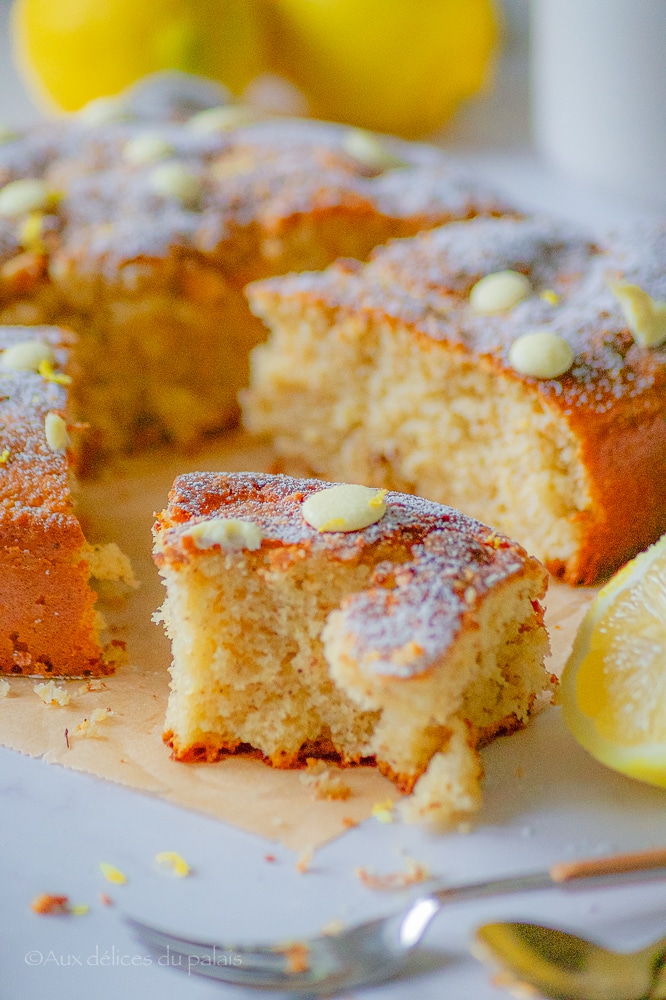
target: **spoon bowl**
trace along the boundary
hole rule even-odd
[[[617,952],[590,941],[554,928],[529,923],[498,922],[484,925],[476,931],[472,947],[473,954],[484,962],[500,968],[505,975],[501,981],[503,985],[527,988],[553,1000],[662,1000],[666,997],[666,937],[639,950],[631,952]]]

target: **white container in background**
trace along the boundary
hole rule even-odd
[[[666,0],[531,0],[531,92],[533,133],[539,150],[557,167],[581,181],[623,196],[649,201],[666,209]]]

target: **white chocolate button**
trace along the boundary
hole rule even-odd
[[[341,484],[317,492],[309,496],[302,505],[302,515],[307,524],[321,532],[349,532],[359,530],[379,521],[385,515],[386,507],[384,496],[387,490],[379,490],[359,485]]]
[[[151,188],[154,193],[163,197],[178,200],[186,207],[193,208],[198,204],[202,191],[201,180],[178,161],[170,161],[154,167],[150,174],[149,183]]]
[[[553,379],[562,375],[570,369],[574,359],[573,351],[567,341],[558,335],[548,330],[538,330],[518,337],[511,346],[509,353],[509,361],[513,368],[521,374],[542,379]]]
[[[657,347],[666,341],[666,303],[654,300],[642,289],[636,285],[619,282],[612,282],[609,287],[620,303],[629,328],[635,341],[643,346],[650,347]]]
[[[196,547],[203,550],[219,545],[224,551],[231,552],[245,550],[254,551],[261,548],[262,534],[259,528],[254,523],[238,519],[228,518],[218,518],[200,522],[189,527],[183,531],[183,535],[192,539]]]
[[[470,304],[473,311],[478,314],[487,315],[509,311],[532,293],[531,281],[524,275],[511,269],[488,274],[477,282],[470,291]]]
[[[91,101],[78,111],[76,115],[77,119],[87,125],[94,126],[125,120],[128,116],[127,110],[121,100],[116,97],[100,97]]]
[[[38,372],[41,364],[46,361],[52,365],[55,361],[55,356],[51,346],[40,340],[30,340],[15,344],[6,349],[0,356],[0,365],[4,368],[16,371],[31,371]]]
[[[257,112],[248,106],[238,105],[229,105],[206,109],[194,115],[187,124],[195,133],[203,135],[229,130],[253,123],[258,120]]]
[[[11,182],[0,189],[0,216],[7,218],[17,218],[22,215],[32,212],[46,210],[53,199],[53,195],[44,180],[26,178]]]
[[[70,443],[69,437],[66,424],[62,417],[56,413],[51,411],[46,414],[45,421],[45,433],[48,446],[55,452],[62,452],[66,450]]]
[[[123,150],[123,157],[125,161],[133,165],[142,165],[158,161],[174,154],[173,146],[162,137],[154,133],[147,133],[135,137],[127,142]]]
[[[361,164],[372,169],[383,170],[407,166],[406,162],[390,152],[380,140],[373,133],[360,129],[350,129],[344,136],[342,145],[344,150]]]

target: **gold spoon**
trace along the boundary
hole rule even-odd
[[[484,925],[476,931],[471,950],[475,957],[502,970],[496,984],[517,990],[520,995],[540,995],[557,1000],[666,1000],[666,937],[638,951],[626,953],[619,953],[563,931],[530,923],[498,922]]]

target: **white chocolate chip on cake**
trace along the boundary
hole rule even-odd
[[[77,112],[76,118],[85,124],[92,126],[105,124],[126,119],[128,115],[127,110],[123,102],[116,97],[99,97],[91,101]]]
[[[573,351],[567,341],[558,335],[548,330],[539,330],[519,336],[511,346],[509,353],[510,364],[520,374],[542,379],[553,379],[562,375],[570,369],[574,359]]]
[[[51,411],[46,414],[45,421],[45,433],[48,446],[55,452],[62,452],[66,450],[70,443],[69,437],[66,424],[63,418],[57,413]]]
[[[642,289],[636,285],[620,282],[610,282],[611,290],[620,303],[629,328],[635,341],[645,347],[654,347],[659,346],[666,341],[666,302],[661,302],[653,299]]]
[[[52,365],[55,361],[55,355],[49,344],[39,340],[30,340],[15,344],[6,349],[0,356],[0,364],[3,368],[18,371],[31,371],[38,372],[41,364],[46,361]]]
[[[151,189],[154,193],[163,197],[179,200],[185,207],[192,208],[198,204],[202,191],[201,180],[182,164],[176,161],[169,161],[154,167],[149,176],[149,182]]]
[[[128,141],[123,149],[123,160],[133,165],[142,165],[158,161],[173,155],[174,150],[172,145],[167,140],[155,133],[145,133]]]
[[[470,305],[473,311],[478,314],[487,315],[509,311],[532,293],[532,287],[530,281],[524,274],[511,270],[505,270],[489,274],[479,280],[472,288],[470,294]]]
[[[390,152],[375,134],[362,129],[350,129],[344,136],[342,145],[344,150],[361,164],[372,169],[383,170],[407,166],[406,162]]]
[[[342,484],[315,492],[304,501],[302,508],[302,515],[307,524],[321,532],[347,532],[359,530],[377,522],[384,516],[386,509],[384,498],[386,491],[360,485]]]
[[[243,105],[231,105],[209,108],[199,112],[189,119],[187,124],[195,133],[203,135],[232,129],[253,123],[258,120],[258,114],[254,109]]]
[[[17,218],[22,215],[32,212],[46,210],[54,199],[53,193],[42,179],[25,178],[18,180],[12,181],[0,189],[0,217],[9,218]]]
[[[217,518],[211,520],[200,522],[184,530],[182,535],[192,539],[196,547],[203,550],[218,545],[225,551],[229,552],[245,550],[254,551],[261,547],[262,533],[255,523],[243,520],[230,518]]]

